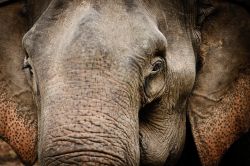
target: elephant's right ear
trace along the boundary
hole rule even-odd
[[[12,147],[20,157],[25,164],[32,164],[36,159],[36,151],[37,129],[37,122],[35,105],[33,103],[32,91],[31,90],[27,83],[24,72],[22,70],[22,66],[25,54],[22,48],[22,37],[26,30],[26,19],[22,13],[23,9],[23,5],[20,1],[6,4],[0,6],[0,76],[0,137],[12,146]]]
[[[222,156],[232,143],[238,139],[240,135],[248,131],[250,127],[250,47],[249,43],[250,35],[250,19],[249,14],[243,9],[235,5],[223,4],[217,5],[218,11],[205,22],[202,29],[202,37],[203,35],[200,54],[200,69],[197,74],[196,83],[189,102],[189,109],[188,113],[194,139],[202,164],[207,166],[218,165]]]

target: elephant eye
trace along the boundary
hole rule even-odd
[[[151,63],[150,69],[149,72],[145,78],[144,86],[145,98],[147,103],[151,102],[152,101],[162,95],[164,91],[166,85],[166,81],[167,67],[165,59],[162,57],[156,57]]]
[[[33,73],[32,67],[29,62],[29,58],[27,57],[25,57],[24,62],[22,69],[24,70],[28,70],[29,73],[32,77]]]
[[[33,64],[31,60],[28,55],[27,55],[24,60],[23,66],[22,68],[25,74],[26,78],[28,82],[28,83],[33,90],[34,94],[39,95],[39,91],[36,80],[36,76],[34,68],[33,67],[32,68]]]
[[[153,63],[152,67],[152,71],[151,74],[158,73],[158,72],[162,71],[162,70],[164,67],[164,61],[161,59],[159,60],[154,63]]]

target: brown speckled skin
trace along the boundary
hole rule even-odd
[[[189,103],[189,115],[194,138],[201,161],[203,165],[208,166],[218,165],[222,156],[232,143],[236,141],[243,133],[247,132],[250,126],[250,88],[249,57],[250,47],[249,43],[250,33],[250,20],[249,14],[244,9],[232,4],[222,3],[216,4],[217,12],[207,20],[203,26],[202,33],[203,37],[200,55],[201,55],[202,67],[198,74],[195,87]]]
[[[10,144],[20,157],[22,161],[28,165],[32,164],[36,159],[36,143],[37,131],[36,114],[32,100],[32,94],[30,88],[25,80],[25,76],[22,70],[22,65],[24,56],[21,43],[23,34],[25,33],[26,27],[25,28],[26,22],[22,15],[23,5],[20,3],[15,3],[4,6],[1,6],[0,11],[0,72],[0,135],[4,140]]]

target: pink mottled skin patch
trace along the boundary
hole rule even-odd
[[[4,89],[0,88],[0,119],[0,135],[4,135],[3,139],[11,145],[11,146],[16,152],[24,163],[33,163],[36,159],[36,138],[37,140],[36,130],[35,126],[30,125],[26,123],[25,119],[24,119],[20,116],[17,113],[17,103],[15,103],[12,99],[7,97],[7,94],[2,90]]]
[[[201,125],[197,125],[195,130],[193,132],[194,137],[196,138],[195,140],[200,157],[201,161],[204,165],[216,165],[219,161],[221,157],[232,144],[238,139],[240,135],[248,130],[250,126],[250,121],[249,123],[250,115],[250,75],[243,75],[235,82],[233,89],[229,90],[225,97],[221,100],[219,104],[213,107],[213,114],[211,114],[210,118],[204,119]],[[199,96],[194,96],[192,100],[196,100],[193,99]]]
[[[22,15],[24,5],[21,1],[16,2],[1,6],[0,11],[0,56],[0,137],[12,147],[23,162],[28,165],[32,164],[35,162],[37,154],[36,149],[37,125],[36,112],[32,99],[32,93],[30,88],[26,81],[24,72],[22,70],[22,64],[25,55],[22,46],[22,37],[26,30],[26,18]]]

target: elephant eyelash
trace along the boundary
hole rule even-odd
[[[158,61],[156,62],[151,66],[153,66],[152,71],[154,73],[156,73],[162,70],[164,66],[164,62],[162,61]]]
[[[33,75],[32,66],[29,64],[27,56],[24,60],[24,64],[23,65],[22,70],[28,69],[31,75]]]
[[[32,69],[31,65],[29,64],[24,64],[22,68],[23,70],[26,69]]]

